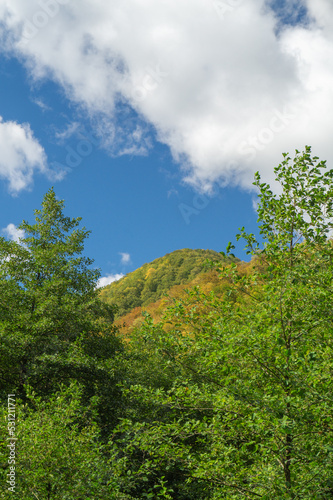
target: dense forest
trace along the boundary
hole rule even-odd
[[[145,306],[157,300],[166,294],[172,286],[188,284],[196,277],[208,269],[206,265],[208,260],[236,262],[240,260],[232,256],[225,257],[220,253],[210,250],[202,250],[182,249],[173,252],[155,260],[149,264],[145,264],[134,272],[128,274],[118,281],[106,286],[101,292],[101,296],[102,300],[117,307],[117,317],[123,316],[134,308],[137,307]]]
[[[232,242],[224,252],[185,250],[174,252],[145,266],[102,291],[96,288],[99,272],[92,269],[92,260],[83,256],[84,242],[90,232],[81,226],[81,219],[64,216],[64,202],[57,199],[52,188],[46,195],[32,225],[24,220],[20,227],[26,233],[19,243],[0,239],[0,386],[1,407],[0,428],[0,498],[60,500],[112,499],[117,500],[163,499],[187,500],[296,499],[322,500],[333,498],[333,337],[332,292],[333,248],[331,237],[333,225],[333,172],[307,148],[292,158],[284,153],[282,163],[274,169],[279,188],[274,190],[256,174],[254,184],[258,191],[258,237],[241,228],[235,239],[244,241],[252,262],[244,264],[232,255]],[[121,323],[136,307],[141,321],[134,320],[129,335],[123,336]]]

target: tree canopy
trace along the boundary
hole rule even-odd
[[[80,218],[70,218],[64,215],[64,202],[57,199],[54,190],[50,189],[44,197],[41,209],[35,210],[35,221],[32,225],[24,220],[19,227],[25,233],[19,242],[0,239],[0,379],[2,394],[14,393],[19,397],[25,397],[25,385],[29,384],[39,395],[50,395],[60,383],[68,384],[75,379],[85,385],[85,394],[109,392],[103,404],[112,411],[115,419],[117,394],[115,370],[113,364],[122,347],[112,324],[115,308],[100,301],[96,286],[100,271],[90,268],[94,261],[83,255],[84,243],[90,232],[80,226]]]
[[[227,259],[230,262],[240,260],[231,256],[227,258],[219,253],[212,250],[193,249],[181,249],[173,252],[144,265],[135,271],[130,273],[118,281],[111,284],[104,288],[101,292],[101,298],[107,303],[112,304],[117,306],[117,316],[120,317],[136,307],[145,306],[167,294],[172,286],[186,284],[205,271],[207,260],[215,260],[223,262]]]
[[[263,244],[242,228],[237,238],[244,238],[249,252],[254,258],[254,271],[248,275],[239,272],[237,264],[219,266],[221,278],[230,284],[229,298],[220,299],[212,293],[208,295],[196,289],[190,291],[186,300],[178,301],[167,312],[161,322],[154,324],[148,316],[145,328],[138,332],[132,350],[142,349],[145,357],[149,352],[156,365],[169,372],[169,379],[156,385],[154,381],[134,383],[128,388],[133,402],[146,408],[146,417],[142,419],[130,415],[119,428],[127,436],[127,468],[140,465],[140,470],[154,482],[158,466],[173,473],[166,476],[166,487],[174,488],[167,498],[189,498],[191,488],[196,490],[196,498],[316,499],[333,498],[332,362],[333,334],[332,297],[333,248],[330,237],[333,218],[333,170],[325,171],[326,164],[311,156],[311,150],[308,146],[303,153],[297,151],[293,161],[287,154],[275,172],[282,191],[277,195],[256,173],[255,182],[259,192],[258,222]],[[132,491],[141,491],[139,481]]]
[[[17,394],[19,452],[16,462],[18,495],[23,499],[37,498],[79,500],[84,498],[206,500],[274,499],[285,500],[327,500],[333,497],[333,324],[332,301],[333,249],[333,172],[306,147],[304,152],[296,151],[294,159],[284,153],[282,163],[275,168],[278,189],[272,188],[256,174],[254,183],[258,191],[258,237],[241,228],[236,239],[243,239],[252,260],[247,269],[235,258],[226,259],[223,254],[211,264],[220,278],[222,294],[194,285],[179,297],[170,297],[171,304],[156,322],[146,312],[144,322],[131,332],[131,337],[124,346],[112,322],[115,310],[101,301],[96,285],[99,272],[90,268],[92,261],[82,255],[84,239],[89,235],[78,219],[65,218],[63,202],[57,199],[53,190],[47,192],[34,224],[22,223],[25,235],[18,244],[0,239],[0,372],[2,416],[6,417],[7,394]],[[9,465],[7,458],[6,419],[0,418],[0,477],[5,484]],[[147,265],[144,278],[152,285],[158,272],[159,266]],[[13,494],[5,490],[3,499]]]

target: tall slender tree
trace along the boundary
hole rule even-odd
[[[149,346],[153,356],[158,356],[160,367],[178,366],[172,388],[154,388],[142,383],[132,387],[132,397],[156,411],[156,407],[163,411],[163,419],[137,422],[133,436],[133,422],[123,421],[123,434],[129,436],[127,469],[133,459],[140,457],[141,470],[152,477],[157,464],[164,464],[164,475],[174,467],[182,471],[182,484],[203,485],[204,493],[196,498],[233,499],[249,498],[267,500],[330,499],[333,494],[333,393],[332,372],[333,326],[332,303],[333,247],[331,237],[333,225],[333,170],[325,170],[326,164],[311,156],[311,149],[307,146],[303,153],[297,152],[293,160],[286,153],[282,162],[275,170],[277,180],[280,184],[280,194],[274,194],[273,190],[256,175],[255,182],[259,193],[258,222],[263,243],[242,228],[237,238],[245,238],[248,251],[253,257],[251,274],[243,273],[235,263],[220,270],[222,278],[230,290],[223,299],[192,290],[187,300],[180,301],[171,308],[161,323],[154,326],[150,319],[141,333],[142,342]],[[171,478],[166,486],[175,487],[175,480]]]

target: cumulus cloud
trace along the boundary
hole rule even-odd
[[[149,149],[149,126],[153,129],[158,140],[169,146],[174,158],[181,166],[185,180],[198,188],[209,190],[214,182],[250,187],[254,171],[261,170],[268,181],[272,177],[273,167],[280,161],[282,152],[301,148],[306,144],[312,145],[315,153],[323,159],[333,160],[333,145],[330,137],[333,118],[333,9],[331,0],[292,0],[289,6],[308,8],[307,22],[297,14],[291,24],[281,26],[281,16],[276,15],[265,0],[250,0],[235,2],[220,0],[135,0],[106,2],[102,0],[84,0],[73,2],[56,0],[52,2],[15,0],[0,2],[0,20],[3,26],[3,45],[25,62],[33,79],[51,78],[62,86],[69,99],[84,107],[93,121],[103,122],[104,146],[114,153],[146,154]],[[126,109],[135,110],[138,120],[130,119]],[[128,144],[125,138],[117,145],[118,137],[130,138]]]
[[[117,281],[123,277],[125,275],[121,273],[118,274],[110,274],[104,277],[101,277],[98,281],[97,288],[105,287],[115,281]]]
[[[24,230],[18,229],[13,223],[9,223],[7,227],[2,229],[2,231],[9,239],[18,243],[21,242],[19,241],[25,237],[25,235]]]
[[[1,152],[0,161],[0,178],[8,180],[10,191],[14,193],[26,188],[31,184],[34,172],[38,171],[43,173],[47,173],[46,158],[45,151],[34,136],[29,124],[20,124],[13,121],[4,122],[0,116],[0,148]]]
[[[129,253],[124,253],[120,252],[119,254],[121,255],[121,263],[125,265],[129,264],[131,262],[131,258]]]

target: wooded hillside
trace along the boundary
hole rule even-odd
[[[181,249],[173,252],[144,265],[135,271],[127,275],[118,281],[107,286],[100,291],[100,295],[103,301],[109,304],[117,306],[117,312],[116,317],[120,317],[130,312],[133,308],[144,306],[156,301],[168,292],[173,286],[189,284],[196,277],[207,270],[207,261],[228,262],[236,262],[240,260],[232,256],[225,257],[220,253],[211,250],[195,249]]]
[[[92,260],[82,256],[87,231],[80,227],[80,219],[64,216],[64,205],[51,189],[46,195],[32,225],[24,221],[19,228],[26,232],[18,243],[0,238],[0,474],[2,498],[53,500],[139,500],[143,499],[190,500],[328,500],[333,498],[333,279],[333,172],[307,149],[302,153],[298,151],[293,159],[286,154],[274,171],[281,188],[278,195],[256,174],[254,183],[258,190],[258,237],[241,227],[235,239],[243,239],[252,261],[247,265],[234,258],[203,250],[180,250],[148,264],[102,292],[96,288],[99,272],[91,269]],[[129,342],[125,341],[114,322],[114,306],[101,301],[100,294],[115,289],[123,312],[128,311],[135,299],[141,308],[151,308],[140,322],[133,319]],[[203,262],[211,257],[211,270],[204,272]],[[161,294],[169,291],[164,303]]]

